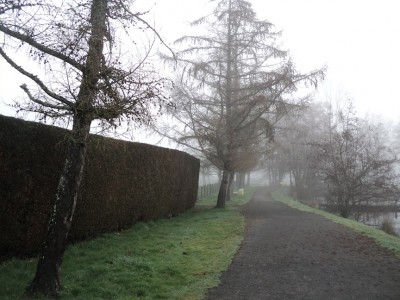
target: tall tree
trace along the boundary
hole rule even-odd
[[[156,77],[154,72],[145,66],[146,52],[141,60],[133,59],[136,54],[129,57],[122,57],[119,53],[124,53],[127,48],[121,49],[122,41],[132,40],[131,32],[138,23],[156,33],[143,18],[143,14],[132,12],[129,7],[130,0],[93,0],[89,1],[77,0],[63,1],[61,6],[56,5],[50,0],[13,0],[0,3],[0,32],[2,36],[0,47],[0,54],[3,59],[32,82],[33,87],[22,83],[21,87],[29,99],[28,103],[16,103],[19,109],[38,113],[44,118],[62,119],[72,121],[72,129],[68,144],[67,156],[59,182],[48,226],[47,235],[41,251],[35,277],[27,290],[27,296],[44,295],[56,298],[60,288],[60,269],[69,231],[73,217],[84,166],[87,140],[92,122],[97,119],[105,126],[116,126],[124,120],[140,123],[149,122],[152,118],[152,107],[158,107],[169,102],[162,94],[163,80]],[[30,71],[22,62],[18,63],[20,56],[9,54],[22,49],[27,51],[31,60],[36,62],[43,72]]]
[[[192,25],[205,29],[206,34],[190,35],[184,36],[175,42],[183,48],[177,55],[180,77],[176,82],[173,97],[178,101],[174,116],[178,124],[174,127],[168,126],[162,133],[181,143],[200,151],[208,160],[223,171],[222,179],[216,207],[224,207],[229,180],[229,174],[237,169],[238,159],[244,148],[256,150],[262,136],[270,136],[272,129],[271,120],[284,113],[289,95],[296,90],[299,83],[307,81],[316,84],[318,79],[323,75],[323,69],[306,74],[301,74],[296,71],[286,51],[281,50],[275,43],[281,32],[275,31],[271,22],[258,20],[250,2],[243,0],[221,0],[215,3],[215,8],[212,13],[193,22]]]

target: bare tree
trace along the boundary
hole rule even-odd
[[[21,87],[29,99],[28,103],[16,103],[17,109],[30,111],[40,114],[43,119],[68,120],[72,121],[72,129],[68,144],[67,155],[55,198],[53,207],[48,225],[47,236],[41,251],[35,277],[27,290],[26,296],[35,296],[41,294],[51,297],[56,297],[60,289],[60,269],[66,244],[66,240],[73,216],[85,161],[86,143],[92,122],[99,119],[102,125],[115,127],[123,121],[131,121],[137,123],[151,122],[153,109],[169,103],[162,93],[163,80],[158,78],[145,64],[146,54],[138,61],[133,57],[125,57],[121,55],[127,48],[121,48],[122,40],[133,40],[131,35],[136,25],[152,30],[154,34],[158,35],[143,18],[143,14],[130,11],[128,0],[94,0],[90,1],[76,0],[64,1],[59,6],[48,0],[13,0],[0,3],[0,31],[2,35],[0,54],[3,59],[32,82],[33,87],[22,83]],[[20,59],[20,55],[10,55],[19,50],[28,51],[30,60],[35,62],[44,70],[41,74],[28,69]]]
[[[276,32],[270,22],[258,20],[249,2],[242,0],[221,0],[216,2],[214,12],[193,22],[192,25],[206,29],[207,34],[185,36],[176,41],[177,45],[185,47],[177,55],[179,77],[175,84],[173,98],[177,100],[177,109],[173,112],[177,125],[165,127],[161,133],[172,138],[178,142],[199,151],[213,164],[223,172],[217,204],[219,208],[224,207],[230,174],[238,169],[238,158],[249,149],[257,149],[261,136],[269,136],[272,131],[271,119],[284,113],[288,98],[301,82],[317,83],[318,78],[323,77],[323,70],[318,70],[309,74],[299,74],[295,69],[287,53],[279,49],[275,43],[281,32]]]
[[[288,115],[280,121],[275,140],[277,151],[275,165],[280,165],[282,170],[286,168],[286,172],[289,172],[292,192],[295,197],[300,200],[309,200],[310,197],[319,196],[323,196],[322,192],[317,192],[318,189],[323,190],[316,170],[314,166],[315,162],[314,160],[317,149],[315,145],[327,134],[329,126],[329,117],[324,104],[318,103],[312,103],[294,115]]]
[[[262,166],[267,176],[268,183],[271,185],[275,185],[280,184],[286,174],[289,173],[288,161],[287,160],[285,148],[282,146],[282,142],[280,136],[280,130],[277,130],[275,137],[273,142],[268,144],[264,151],[264,155],[262,161]]]
[[[392,151],[388,148],[382,140],[378,126],[370,124],[356,117],[351,100],[344,109],[339,109],[336,114],[331,113],[331,120],[328,135],[320,142],[315,144],[318,149],[318,153],[316,157],[316,166],[327,185],[328,203],[338,210],[343,217],[348,217],[352,211],[360,205],[369,201],[382,201],[392,199],[399,196],[399,190],[397,184],[398,176],[395,172],[394,165],[396,158]]]

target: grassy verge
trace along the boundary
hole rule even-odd
[[[218,284],[220,273],[228,267],[242,239],[244,220],[237,207],[250,199],[251,195],[248,190],[244,196],[236,196],[228,204],[226,209],[212,209],[209,205],[216,203],[216,196],[200,200],[198,207],[175,218],[137,224],[131,229],[121,232],[105,235],[97,239],[73,245],[67,249],[62,268],[62,280],[63,288],[60,299],[202,299],[207,289]],[[17,299],[33,277],[36,265],[36,259],[19,260],[15,259],[0,265],[0,299]]]
[[[320,215],[328,219],[341,224],[356,231],[361,233],[373,239],[380,245],[386,248],[395,253],[396,256],[400,258],[400,238],[390,235],[380,230],[364,224],[360,223],[356,221],[344,218],[338,216],[315,208],[312,208],[292,199],[292,198],[286,194],[283,190],[272,192],[272,197],[276,200],[284,203],[295,209]]]

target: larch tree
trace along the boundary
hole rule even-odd
[[[280,33],[274,30],[274,26],[270,22],[258,19],[250,3],[244,0],[210,1],[216,4],[212,13],[193,22],[193,26],[204,30],[205,34],[186,35],[176,41],[176,45],[180,48],[177,55],[177,69],[179,76],[175,83],[173,97],[177,102],[177,109],[172,112],[177,126],[164,126],[164,130],[159,130],[162,134],[198,151],[223,172],[217,203],[218,208],[224,208],[231,173],[240,168],[245,169],[241,160],[249,149],[252,155],[264,137],[269,137],[273,131],[274,118],[285,113],[287,103],[298,101],[289,97],[297,88],[300,83],[316,83],[324,75],[324,70],[317,70],[304,75],[297,72],[286,51],[281,50],[277,44]]]
[[[11,66],[30,81],[30,85],[23,83],[21,87],[29,101],[15,104],[18,109],[37,113],[44,119],[65,120],[72,123],[72,129],[69,137],[67,155],[54,200],[44,244],[41,249],[35,277],[26,291],[26,296],[31,297],[41,295],[56,298],[61,286],[60,271],[67,238],[73,217],[84,166],[87,140],[93,120],[97,120],[105,127],[111,126],[115,127],[123,121],[129,121],[138,124],[150,122],[153,118],[154,110],[170,103],[163,93],[164,80],[158,77],[146,62],[148,48],[141,57],[129,51],[138,49],[134,42],[134,28],[150,29],[155,39],[159,38],[158,34],[143,18],[143,14],[131,11],[131,0],[67,0],[59,3],[49,0],[12,0],[0,2],[0,56]],[[31,70],[21,57],[21,53],[26,52],[30,60],[35,62],[43,71]],[[126,45],[126,41],[130,41],[132,46]]]

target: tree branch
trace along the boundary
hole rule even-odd
[[[58,110],[66,110],[70,111],[72,110],[71,107],[67,106],[62,106],[56,105],[46,102],[40,100],[34,97],[33,96],[30,92],[25,83],[20,86],[22,90],[23,89],[28,96],[30,100],[36,103],[45,107],[46,107]]]
[[[176,56],[174,52],[166,43],[155,29],[146,21],[139,16],[139,14],[135,14],[131,12],[129,8],[122,2],[124,1],[119,1],[119,3],[126,13],[127,13],[147,26],[157,37],[161,42],[171,53],[174,59],[176,60]]]
[[[76,61],[67,56],[48,47],[44,45],[39,43],[31,37],[27,35],[11,30],[8,28],[0,24],[0,31],[23,42],[25,42],[31,46],[45,53],[61,60],[69,64],[74,67],[83,72],[84,70],[84,66]]]
[[[63,103],[71,108],[75,105],[74,104],[65,98],[51,91],[37,76],[30,73],[25,70],[21,67],[16,64],[3,50],[0,46],[0,55],[15,69],[19,72],[32,80],[48,95],[54,99],[59,101]]]

